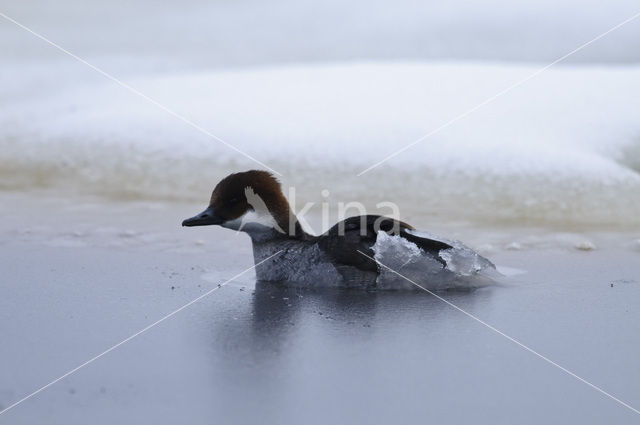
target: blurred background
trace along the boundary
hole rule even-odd
[[[181,2],[5,1],[2,12],[279,172],[285,185],[296,185],[299,202],[318,200],[322,189],[330,190],[329,202],[360,200],[372,206],[383,199],[397,202],[408,216],[504,223],[530,223],[552,226],[587,226],[626,227],[640,223],[640,124],[640,24],[633,20],[532,79],[357,178],[357,174],[636,14],[637,2],[618,0],[603,6],[596,1],[411,1],[389,2],[225,1],[189,1]],[[52,193],[97,195],[111,199],[143,199],[204,202],[213,184],[230,172],[263,167],[129,91],[4,18],[0,22],[0,188],[11,190],[51,189]]]

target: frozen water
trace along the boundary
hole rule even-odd
[[[453,248],[440,251],[439,256],[448,264],[444,265],[433,256],[425,252],[416,245],[398,235],[389,235],[384,232],[379,232],[374,247],[375,259],[387,267],[382,267],[377,282],[378,289],[419,289],[418,286],[429,290],[468,289],[483,286],[492,283],[492,279],[499,276],[492,263],[458,241],[450,241],[439,238],[435,238],[425,233],[412,231],[411,233],[417,236],[440,240],[450,244]]]
[[[120,423],[255,423],[274,424],[367,423],[376,424],[430,422],[441,424],[552,423],[631,424],[637,415],[423,291],[380,291],[308,290],[255,283],[251,271],[4,414],[1,423],[28,425],[44,423],[110,425]],[[6,407],[253,265],[250,238],[221,228],[182,229],[178,223],[202,205],[101,202],[8,192],[0,193],[0,265],[0,324],[4,336],[0,351],[0,406]],[[637,303],[640,294],[636,231],[615,235],[585,234],[599,249],[587,252],[574,249],[572,240],[563,248],[550,248],[544,240],[556,245],[553,234],[539,233],[535,244],[524,243],[521,251],[500,250],[505,241],[521,239],[511,229],[493,237],[481,228],[456,229],[454,225],[445,232],[476,246],[488,240],[497,248],[490,258],[513,269],[527,270],[508,288],[495,285],[472,291],[450,291],[438,295],[635,407],[639,406],[640,382],[638,335],[640,331]],[[60,247],[59,240],[80,240],[83,246]]]

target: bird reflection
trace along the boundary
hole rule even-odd
[[[328,288],[314,289],[286,286],[277,283],[257,281],[252,303],[252,317],[253,335],[255,339],[269,342],[275,349],[277,345],[284,344],[287,338],[296,330],[310,325],[315,321],[339,321],[343,323],[362,324],[368,327],[376,314],[377,294],[363,291]]]
[[[295,349],[302,349],[330,337],[333,344],[341,341],[346,344],[366,343],[378,333],[405,333],[415,329],[424,336],[431,331],[439,332],[444,322],[461,320],[461,313],[437,298],[425,292],[409,291],[390,291],[368,292],[360,290],[329,288],[314,289],[288,286],[272,282],[257,281],[249,303],[242,305],[247,299],[233,301],[235,320],[216,321],[214,329],[215,350],[232,363],[245,365],[284,361]],[[438,293],[444,298],[465,310],[473,312],[475,302],[489,302],[491,291],[479,291]]]

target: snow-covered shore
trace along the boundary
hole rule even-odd
[[[415,210],[415,205],[455,216],[458,206],[467,201],[478,218],[521,219],[554,223],[636,223],[640,218],[640,165],[637,160],[640,143],[640,68],[636,66],[596,67],[572,66],[552,68],[404,151],[360,178],[356,174],[535,72],[538,67],[494,64],[361,63],[264,68],[230,72],[212,72],[133,79],[127,83],[241,150],[282,173],[286,184],[298,187],[298,199],[317,200],[321,189],[328,188],[336,199],[374,201],[382,197]],[[260,166],[113,82],[75,87],[0,105],[2,111],[0,136],[2,180],[5,188],[53,187],[63,191],[75,191],[141,198],[199,200],[226,173]]]

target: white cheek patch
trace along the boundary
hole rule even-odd
[[[262,214],[250,209],[240,217],[226,222],[222,224],[222,227],[240,231],[244,231],[249,233],[256,232],[262,232],[278,228],[277,224],[271,214]]]
[[[255,193],[251,187],[245,187],[245,194],[247,202],[251,207],[248,211],[239,218],[225,222],[221,226],[228,228],[249,233],[257,233],[269,231],[274,229],[282,233],[284,233],[268,209],[264,201]]]

